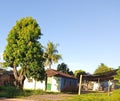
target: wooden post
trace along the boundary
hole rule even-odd
[[[110,94],[110,79],[108,82],[108,97]]]
[[[80,75],[79,87],[78,95],[82,94],[81,93],[81,89],[82,79],[82,75]]]
[[[100,89],[100,78],[98,78],[98,92]]]
[[[36,81],[35,79],[34,86],[34,90],[36,90]]]

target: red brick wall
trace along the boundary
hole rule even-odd
[[[0,74],[0,86],[4,86],[8,84],[9,85],[10,84],[14,84],[14,79],[15,81],[14,76],[15,75],[4,74]]]

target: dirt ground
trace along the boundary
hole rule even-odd
[[[9,98],[11,99],[5,98],[1,98],[0,101],[33,101],[35,100],[31,100],[21,99],[17,99]]]
[[[19,98],[21,99],[8,99],[4,98],[0,99],[0,101],[58,101],[67,99],[72,96],[74,95],[71,94],[47,94],[43,95],[33,95],[29,97],[27,97],[23,99]]]

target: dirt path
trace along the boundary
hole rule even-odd
[[[10,98],[12,99],[8,98],[10,99],[6,98],[2,98],[1,100],[0,98],[0,101],[34,101],[32,100],[20,99],[16,99]]]
[[[67,99],[72,96],[74,95],[71,94],[47,94],[43,95],[33,95],[29,97],[27,97],[23,99],[5,99],[7,98],[0,99],[0,101],[58,101]]]
[[[57,101],[67,99],[72,96],[74,95],[70,94],[46,94],[44,95],[37,95],[31,96],[28,98],[27,99],[35,101]]]

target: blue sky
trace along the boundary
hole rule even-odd
[[[24,17],[31,16],[36,19],[39,25],[40,25],[41,31],[43,34],[42,39],[41,37],[40,41],[45,47],[49,40],[56,44],[58,43],[60,45],[58,48],[60,54],[62,54],[62,58],[63,58],[59,63],[63,62],[67,64],[71,71],[72,70],[76,70],[81,69],[86,71],[87,72],[93,73],[100,63],[103,63],[110,67],[117,68],[120,66],[120,11],[120,1],[118,0],[9,0],[1,0],[0,5],[0,14],[1,12],[0,21],[0,54],[2,54],[5,48],[7,42],[6,41],[9,32],[15,24],[17,20]],[[52,66],[55,68],[56,64],[55,66]]]

